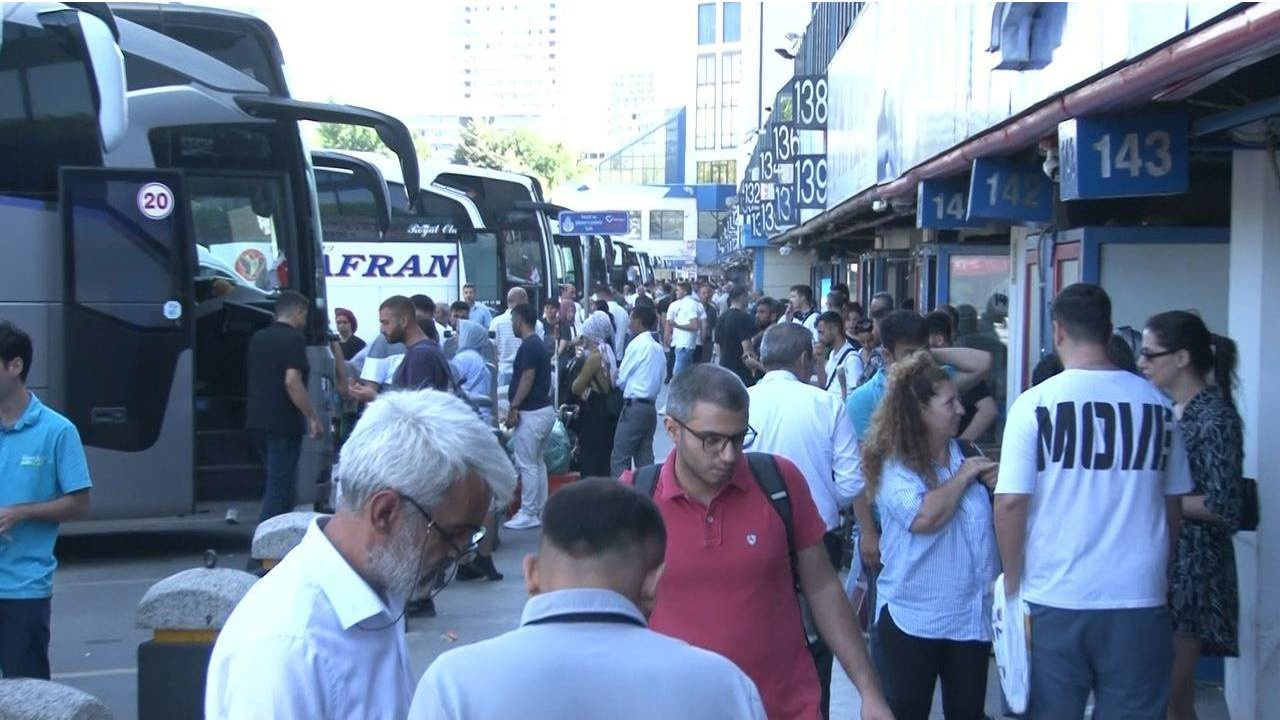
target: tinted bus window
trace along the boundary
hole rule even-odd
[[[0,54],[0,159],[0,194],[55,199],[58,186],[58,169],[62,166],[102,166],[102,158],[89,72],[73,46],[70,36],[59,30],[46,30],[6,22],[3,27],[3,50]]]
[[[353,241],[377,239],[380,231],[378,224],[376,204],[372,192],[358,181],[352,173],[339,170],[315,168],[315,178],[324,239],[328,241]]]

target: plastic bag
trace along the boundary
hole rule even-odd
[[[1010,711],[1018,715],[1026,712],[1029,700],[1030,640],[1030,617],[1028,605],[1021,598],[1020,593],[1006,598],[1004,578],[1002,573],[995,581],[993,596],[992,622],[993,642],[1002,689]]]
[[[556,475],[568,472],[570,464],[570,446],[568,434],[561,420],[557,419],[552,429],[545,448],[543,458],[547,468],[548,475]],[[505,445],[509,455],[514,458],[515,454],[515,434],[513,433],[507,437]]]

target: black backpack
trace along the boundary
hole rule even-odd
[[[794,538],[794,526],[791,500],[775,456],[767,453],[749,452],[746,455],[751,473],[761,491],[768,497],[772,506],[782,521],[785,529],[794,585],[799,593],[799,582],[797,570],[797,555]],[[634,486],[638,491],[650,497],[654,495],[662,465],[660,463],[636,469],[633,475]]]

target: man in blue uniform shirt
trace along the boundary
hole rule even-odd
[[[44,405],[25,387],[33,356],[31,337],[11,323],[0,321],[0,676],[49,679],[50,613],[53,575],[57,564],[53,552],[60,522],[84,517],[89,509],[91,484],[80,436],[70,421]]]

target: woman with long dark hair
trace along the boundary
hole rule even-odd
[[[1144,375],[1172,399],[1185,441],[1194,487],[1193,494],[1182,498],[1183,516],[1176,561],[1170,581],[1169,605],[1175,632],[1175,659],[1168,717],[1174,720],[1195,717],[1194,670],[1200,656],[1237,656],[1238,597],[1235,560],[1231,537],[1239,526],[1243,503],[1243,427],[1233,399],[1237,353],[1234,341],[1211,333],[1200,318],[1186,311],[1170,311],[1149,318],[1144,333],[1138,364]]]
[[[950,375],[936,364],[929,352],[917,352],[891,366],[887,392],[873,419],[860,453],[868,491],[880,510],[882,569],[877,581],[876,613],[879,630],[875,658],[889,705],[898,720],[926,720],[930,714],[935,684],[941,678],[944,715],[950,720],[983,720],[991,639],[992,592],[999,566],[988,487],[994,487],[999,465],[981,456],[966,457],[965,447],[954,439],[965,411]]]

